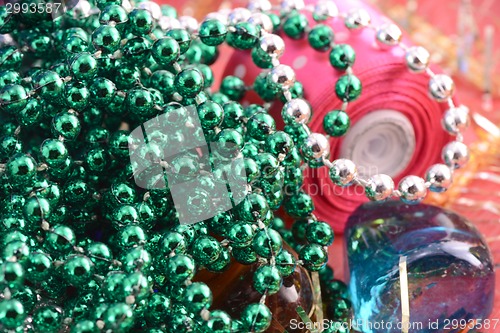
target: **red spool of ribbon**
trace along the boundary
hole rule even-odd
[[[374,30],[349,31],[344,25],[342,18],[336,17],[324,23],[333,27],[336,43],[346,43],[352,46],[357,56],[352,71],[362,82],[362,92],[360,98],[348,105],[347,112],[351,120],[351,128],[345,136],[338,138],[330,138],[331,151],[330,158],[350,158],[358,165],[360,173],[366,176],[382,173],[392,176],[396,185],[402,177],[411,174],[423,177],[427,168],[440,160],[441,148],[451,139],[441,126],[441,115],[449,106],[445,103],[439,103],[431,99],[428,92],[429,77],[425,74],[410,73],[405,63],[405,51],[399,47],[385,49],[377,46]],[[330,111],[341,108],[342,103],[335,94],[336,80],[345,73],[336,70],[329,64],[329,52],[318,52],[308,45],[307,38],[293,40],[282,34],[286,48],[280,63],[290,65],[295,71],[297,79],[303,84],[306,98],[312,106],[313,116],[309,126],[313,132],[325,133],[323,126],[323,118]],[[319,169],[306,169],[303,189],[314,197],[316,217],[330,223],[336,232],[342,232],[348,217],[357,206],[367,200],[361,187],[341,188],[333,185],[328,175],[328,169],[324,167]],[[234,53],[227,65],[224,75],[237,75],[250,85],[262,70],[253,64],[249,51],[239,51]],[[346,12],[354,8],[363,8],[370,14],[373,26],[377,26],[391,21],[365,3],[353,1],[345,2],[336,1],[339,11]],[[282,104],[276,101],[269,111],[276,117],[278,127],[284,128],[280,116]],[[248,95],[243,102],[253,103],[259,98],[254,95]],[[403,37],[403,44],[410,46],[411,42]],[[310,19],[310,25],[316,24]]]

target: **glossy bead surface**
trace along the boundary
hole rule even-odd
[[[365,188],[366,195],[370,200],[375,201],[382,201],[388,199],[393,194],[394,188],[394,182],[390,176],[383,174],[380,174],[369,177],[368,184]]]
[[[308,41],[312,48],[318,51],[325,51],[329,49],[334,37],[333,29],[327,25],[319,24],[312,28],[308,35]]]
[[[333,161],[332,166],[329,172],[330,179],[338,186],[347,186],[352,185],[358,175],[357,167],[351,160],[347,159],[337,159]]]
[[[468,148],[464,143],[457,141],[453,141],[449,143],[444,147],[443,147],[441,155],[443,160],[445,164],[454,169],[460,168],[468,162],[469,158],[469,152]]]
[[[345,18],[345,24],[348,29],[353,30],[354,30],[366,27],[371,23],[371,19],[369,13],[365,10],[361,8],[357,8],[350,10],[347,14]]]
[[[199,35],[202,42],[210,46],[215,46],[219,45],[224,42],[227,33],[227,29],[225,25],[220,21],[216,19],[211,19],[209,20],[205,20],[201,25],[199,31]]]
[[[350,119],[346,112],[339,110],[334,110],[326,114],[323,120],[323,128],[327,134],[336,137],[340,137],[346,134],[350,126]]]
[[[15,299],[8,300],[4,300],[0,301],[0,322],[8,329],[15,329],[22,326],[27,314],[21,302]]]
[[[469,125],[470,120],[469,119],[469,109],[463,105],[459,105],[461,106],[449,108],[444,114],[442,123],[445,130],[449,133],[453,135],[465,130]]]
[[[193,97],[197,95],[202,89],[204,84],[203,77],[200,71],[193,69],[185,69],[176,75],[174,83],[176,87],[179,94],[184,97]]]
[[[345,102],[350,102],[355,100],[359,97],[361,93],[362,87],[360,80],[355,76],[351,74],[347,74],[340,77],[337,82],[335,86],[335,92],[338,98]]]
[[[422,201],[425,197],[427,193],[427,188],[426,188],[424,179],[417,176],[406,176],[399,182],[398,188],[401,194],[401,200],[408,204],[416,204]]]
[[[296,13],[291,15],[287,18],[283,24],[283,30],[285,34],[289,37],[293,39],[299,39],[303,37],[307,28],[309,23],[304,14]]]
[[[452,171],[447,165],[443,164],[435,164],[428,169],[426,173],[426,181],[430,183],[429,189],[434,192],[443,192],[447,190],[451,185],[453,181],[453,176]]]
[[[449,98],[453,96],[455,85],[452,78],[447,75],[443,74],[437,74],[430,78],[429,85],[429,91],[431,96],[438,101],[444,101]]]
[[[411,46],[407,51],[405,57],[406,63],[409,69],[414,72],[421,72],[425,71],[428,67],[430,60],[430,55],[428,51],[424,48],[419,46]]]
[[[260,28],[253,24],[246,22],[240,22],[233,26],[234,29],[229,31],[226,40],[229,45],[236,48],[245,50],[250,49],[258,42]]]
[[[399,44],[402,38],[402,33],[398,26],[394,24],[390,23],[386,23],[377,28],[376,35],[377,42],[382,46],[394,46]]]
[[[311,112],[312,114],[311,108],[308,102],[301,98],[297,98],[289,101],[283,106],[282,113],[282,117],[285,123],[293,125],[294,124],[304,124],[308,123],[311,117]]]

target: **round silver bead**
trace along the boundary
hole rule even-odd
[[[270,1],[266,0],[250,0],[247,6],[248,9],[253,12],[257,11],[266,12],[271,10],[272,9],[272,5]]]
[[[194,18],[190,16],[183,16],[179,17],[179,22],[182,28],[186,29],[187,31],[191,33],[195,33],[197,32],[199,28],[199,24],[197,20]]]
[[[220,12],[211,12],[204,17],[203,21],[205,21],[213,19],[217,20],[221,22],[225,25],[229,24],[228,23],[228,16]]]
[[[397,25],[391,23],[387,23],[382,25],[377,29],[376,34],[376,38],[379,45],[383,47],[388,46],[395,46],[399,44],[402,38],[402,33],[400,29]]]
[[[330,152],[330,145],[327,138],[323,134],[317,133],[311,133],[305,140],[303,144],[303,148],[305,147],[309,153],[309,157],[318,160],[328,157]]]
[[[268,80],[274,85],[280,85],[284,89],[290,89],[296,81],[296,76],[294,70],[290,66],[279,64],[271,69],[268,75]]]
[[[241,22],[246,22],[251,17],[251,13],[248,9],[241,7],[232,10],[228,16],[228,22],[230,25],[234,25]]]
[[[71,9],[72,17],[76,19],[83,19],[88,17],[93,14],[92,13],[92,6],[89,2],[85,0],[81,0]]]
[[[457,169],[461,167],[467,163],[469,159],[469,154],[468,147],[464,143],[457,141],[452,141],[445,146],[442,151],[442,158],[446,165],[453,169]]]
[[[452,135],[457,134],[461,131],[465,130],[469,124],[469,109],[463,105],[458,106],[450,108],[445,112],[442,123],[445,130]]]
[[[426,181],[430,183],[429,189],[433,192],[443,192],[447,190],[451,185],[453,180],[453,176],[452,171],[447,165],[443,164],[435,164],[428,169],[426,173]]]
[[[305,6],[305,4],[303,0],[282,0],[280,3],[281,12],[284,14],[289,13],[295,10],[298,11],[302,10]]]
[[[166,16],[162,16],[158,21],[158,23],[161,29],[166,32],[167,31],[174,29],[180,29],[181,27],[181,25],[179,21],[175,18]]]
[[[420,177],[411,175],[403,178],[400,182],[398,188],[401,194],[401,199],[404,203],[411,204],[416,204],[422,201],[425,197],[427,193],[427,188],[425,185],[425,181]]]
[[[432,97],[438,101],[444,101],[452,96],[454,92],[455,86],[452,78],[447,75],[443,74],[437,74],[432,77],[429,82],[429,91]]]
[[[283,106],[282,113],[282,117],[285,123],[292,125],[295,124],[305,124],[309,122],[311,115],[311,108],[308,102],[301,98],[297,98],[289,101]]]
[[[357,167],[354,162],[348,159],[338,159],[332,162],[332,167],[330,170],[330,177],[335,184],[343,187],[352,185],[358,174]]]
[[[248,22],[259,26],[265,31],[269,33],[272,33],[274,27],[273,23],[271,19],[268,15],[265,14],[260,12],[255,12],[257,13],[252,13],[251,17],[248,20]]]
[[[416,73],[425,71],[428,68],[430,60],[430,53],[424,48],[420,46],[411,46],[407,51],[405,56],[405,60],[408,67],[411,71]]]
[[[345,19],[345,26],[349,29],[354,30],[366,27],[370,24],[371,20],[369,13],[364,9],[360,8],[356,9],[354,9],[349,11],[346,16]]]
[[[337,5],[331,0],[321,0],[316,3],[316,4],[313,11],[313,16],[316,21],[323,21],[328,19],[329,18],[337,17],[339,13]]]
[[[152,1],[143,1],[145,2],[140,2],[137,6],[137,8],[142,9],[148,10],[152,15],[154,19],[159,20],[162,15],[161,6],[156,3]]]
[[[260,38],[260,48],[267,54],[273,58],[278,59],[283,55],[285,48],[285,44],[283,40],[280,36],[273,34],[267,34]]]
[[[382,201],[388,199],[393,194],[394,188],[394,182],[390,176],[383,174],[378,174],[369,178],[368,183],[365,189],[366,195],[370,200],[375,201]]]

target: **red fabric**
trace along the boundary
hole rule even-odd
[[[446,104],[434,102],[428,97],[427,86],[429,78],[425,75],[409,73],[404,63],[404,52],[399,48],[380,50],[374,43],[375,38],[373,30],[366,29],[360,32],[350,33],[343,25],[342,20],[335,19],[328,23],[334,28],[337,43],[349,43],[356,50],[357,58],[353,68],[354,73],[362,82],[363,90],[360,98],[350,104],[347,111],[353,125],[372,110],[391,109],[402,113],[412,122],[416,136],[416,150],[408,167],[395,179],[396,184],[403,175],[413,174],[423,176],[427,168],[432,164],[439,161],[441,149],[449,139],[441,127],[441,113],[448,108]],[[304,86],[306,99],[311,103],[313,110],[313,118],[309,125],[312,131],[323,133],[322,122],[325,114],[333,109],[341,107],[341,103],[335,94],[335,82],[344,73],[334,70],[329,63],[328,54],[315,51],[308,44],[307,39],[295,40],[282,36],[285,40],[286,50],[280,62],[294,67],[298,79]],[[307,169],[304,187],[307,192],[314,194],[315,214],[321,219],[330,223],[336,232],[342,232],[346,221],[351,212],[361,203],[366,201],[361,189],[352,188],[344,189],[334,187],[327,174],[327,168]],[[247,84],[252,84],[255,78],[262,71],[253,64],[248,51],[237,51],[229,61],[224,75],[240,75],[244,72],[243,78]],[[366,4],[360,4],[369,12],[375,26],[389,20]],[[342,138],[330,139],[332,158],[338,158]],[[353,8],[353,4],[337,1],[339,8],[343,11]],[[281,104],[272,106],[271,112],[279,119],[281,110]],[[257,101],[254,94],[246,98],[247,102]],[[300,67],[301,59],[307,62]],[[408,45],[412,44],[405,38],[404,42]]]

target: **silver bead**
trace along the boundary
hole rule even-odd
[[[179,21],[175,18],[166,16],[162,16],[159,20],[158,23],[161,29],[166,32],[173,29],[180,29],[181,27],[181,25]]]
[[[224,13],[216,12],[211,12],[204,17],[203,21],[211,20],[214,19],[219,21],[226,25],[228,24],[228,20],[227,15],[222,14]]]
[[[194,18],[190,16],[182,16],[180,17],[179,18],[179,24],[180,22],[182,28],[186,29],[187,31],[191,33],[195,33],[197,32],[199,28],[199,24],[197,20]]]
[[[80,0],[75,6],[71,8],[71,13],[73,18],[78,19],[83,19],[88,17],[93,14],[92,13],[92,6],[89,2],[89,1],[84,0]]]
[[[398,188],[401,194],[401,201],[408,204],[416,204],[422,201],[425,197],[427,193],[427,189],[425,185],[425,181],[420,177],[412,175],[403,178],[400,182]]]
[[[366,195],[370,200],[375,201],[382,201],[387,199],[393,194],[394,188],[394,182],[390,176],[383,174],[378,174],[373,176],[368,180],[368,184],[365,189]]]
[[[364,9],[360,8],[356,9],[354,9],[349,11],[346,16],[345,19],[345,24],[348,29],[354,30],[362,28],[367,26],[370,24],[371,20],[369,13]]]
[[[303,99],[297,98],[289,101],[283,106],[282,113],[282,117],[285,123],[290,125],[297,124],[306,124],[310,120],[311,114],[311,108],[307,101]]]
[[[442,123],[444,128],[448,133],[452,134],[457,134],[461,131],[465,130],[469,124],[469,109],[463,105],[459,105],[461,106],[451,108],[446,111],[444,115]]]
[[[469,159],[469,154],[468,147],[464,143],[457,141],[452,141],[445,146],[442,151],[442,159],[444,160],[445,164],[449,166],[450,168],[457,169],[461,167],[467,163]]]
[[[251,13],[248,9],[241,7],[232,10],[228,16],[228,22],[230,25],[234,25],[241,22],[245,22],[251,17]]]
[[[405,57],[406,63],[410,71],[418,73],[424,71],[428,68],[430,60],[430,55],[428,51],[424,48],[420,46],[411,46],[407,51]]]
[[[330,145],[328,139],[323,134],[317,133],[311,133],[305,140],[303,144],[302,149],[307,151],[306,156],[316,160],[320,160],[329,156],[330,150]]]
[[[447,75],[443,74],[437,74],[432,77],[429,82],[429,91],[432,97],[438,101],[444,101],[452,96],[454,91],[455,86],[452,78]]]
[[[252,14],[250,18],[249,17],[248,22],[259,26],[265,31],[269,33],[272,33],[274,26],[272,21],[270,17],[263,13],[257,12]]]
[[[290,66],[279,64],[271,69],[267,77],[269,82],[275,86],[278,85],[285,89],[290,89],[296,81],[296,76],[294,70]]]
[[[282,0],[280,4],[281,12],[284,14],[289,13],[295,10],[298,11],[302,10],[305,6],[304,1],[302,0]]]
[[[316,21],[322,21],[338,16],[339,13],[337,5],[331,0],[321,0],[316,3],[316,4],[313,11],[313,16]]]
[[[260,38],[260,47],[264,52],[270,56],[275,59],[279,59],[283,55],[285,48],[285,44],[283,40],[280,36],[273,34],[267,34]]]
[[[335,184],[343,187],[352,185],[358,174],[357,168],[353,161],[346,159],[338,159],[332,162],[332,167],[329,172],[330,177]]]
[[[272,9],[272,5],[270,1],[266,0],[250,0],[247,6],[248,9],[253,12],[259,11],[264,12],[270,11]]]
[[[162,15],[161,7],[156,3],[152,1],[143,1],[145,2],[140,2],[137,6],[137,8],[142,9],[148,10],[152,15],[154,19],[159,20]]]
[[[426,181],[430,183],[429,189],[434,192],[443,192],[447,190],[451,186],[453,178],[452,170],[448,166],[444,164],[435,164],[428,169],[426,173]]]
[[[376,38],[379,45],[383,47],[388,46],[395,46],[399,44],[402,38],[402,33],[400,29],[397,25],[391,23],[387,23],[378,27],[376,34]]]

